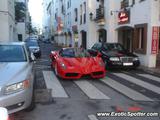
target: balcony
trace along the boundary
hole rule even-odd
[[[96,9],[96,16],[95,21],[100,25],[104,25],[105,23],[105,11],[104,7],[98,7],[100,8]]]

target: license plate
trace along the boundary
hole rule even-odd
[[[132,66],[134,64],[132,63],[123,63],[123,66]]]

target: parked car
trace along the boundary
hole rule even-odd
[[[33,90],[34,78],[33,63],[34,59],[33,55],[28,53],[26,46],[24,42],[11,42],[3,43],[5,42],[0,42],[0,107],[6,107],[10,114],[21,110],[24,109],[30,110],[33,109],[34,105],[32,101],[33,97]]]
[[[6,108],[0,107],[0,116],[1,120],[9,120],[9,117],[8,112]]]
[[[32,52],[36,58],[42,57],[41,56],[41,52],[40,47],[38,43],[37,39],[30,39],[26,41],[27,46],[31,53]]]
[[[50,55],[50,57],[52,61],[51,65],[54,69],[55,70],[55,74],[60,77],[66,79],[77,79],[85,77],[86,78],[90,77],[95,78],[102,78],[105,76],[106,70],[105,72],[105,67],[103,61],[99,55],[92,57],[86,50],[78,48],[64,48],[59,51],[52,51]]]
[[[117,43],[95,43],[91,49],[89,50],[92,54],[97,51],[98,51],[102,54],[102,58],[105,64],[106,68],[135,68],[139,66],[140,64],[139,57],[134,54],[130,52],[129,52],[125,49],[124,48],[121,44]]]

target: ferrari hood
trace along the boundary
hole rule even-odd
[[[87,57],[89,58],[64,58],[63,61],[66,66],[71,67],[77,68],[75,69],[77,70],[81,70],[86,73],[87,73],[93,70],[94,69],[96,69],[97,65],[99,68],[99,64],[100,58],[94,57],[96,58],[91,58]]]

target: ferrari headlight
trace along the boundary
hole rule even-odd
[[[25,81],[17,83],[10,85],[5,88],[5,94],[10,94],[21,91],[29,87],[29,80],[25,80]]]
[[[139,59],[140,58],[137,57],[133,58],[133,61],[138,61]]]
[[[60,64],[63,69],[66,69],[66,65],[63,63]]]
[[[112,57],[108,59],[110,59],[110,61],[119,61],[121,60],[117,57]]]

